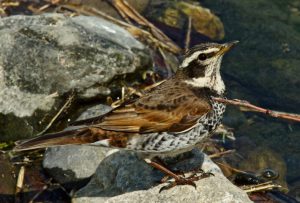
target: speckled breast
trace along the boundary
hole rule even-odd
[[[199,122],[203,123],[203,124],[208,131],[210,132],[216,129],[219,124],[220,124],[223,117],[224,111],[225,113],[226,106],[225,104],[218,102],[217,102],[212,99],[211,98],[211,102],[213,111],[205,116],[202,121],[202,118]]]

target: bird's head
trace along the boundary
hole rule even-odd
[[[221,77],[220,72],[221,61],[224,54],[231,49],[234,45],[238,43],[238,41],[223,44],[211,43],[206,43],[195,46],[186,52],[184,59],[179,68],[185,76],[184,82],[194,87],[205,87],[209,88],[213,90],[219,94],[223,94],[225,90],[225,86]]]

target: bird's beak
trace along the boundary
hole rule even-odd
[[[227,52],[238,43],[240,42],[238,41],[231,41],[233,42],[226,43],[222,45],[220,50],[218,51],[217,55],[223,55]]]

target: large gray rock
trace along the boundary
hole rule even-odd
[[[235,186],[228,180],[223,175],[219,168],[202,153],[197,150],[193,150],[186,158],[179,162],[174,160],[174,165],[170,167],[175,168],[188,167],[189,169],[199,167],[199,163],[204,161],[203,170],[214,173],[215,175],[196,182],[197,190],[190,186],[179,186],[159,193],[160,188],[165,184],[159,184],[160,180],[164,175],[151,167],[135,154],[128,152],[117,152],[106,158],[102,161],[88,185],[76,192],[73,202],[80,203],[90,203],[95,202],[99,203],[106,202],[180,202],[184,201],[188,203],[203,202],[251,202],[248,198],[247,194]],[[171,159],[165,160],[170,163]]]
[[[124,29],[100,18],[81,16],[72,18],[57,14],[47,14],[38,16],[14,16],[0,19],[0,126],[1,141],[30,137],[42,130],[65,102],[65,95],[75,90],[78,99],[89,99],[102,98],[110,94],[110,87],[117,88],[120,81],[112,81],[113,78],[119,75],[131,74],[139,69],[151,67],[149,52],[141,43],[136,40]],[[67,112],[73,112],[72,104]]]

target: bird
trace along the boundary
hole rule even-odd
[[[88,144],[134,151],[146,154],[145,162],[169,176],[174,178],[174,182],[168,187],[170,188],[176,185],[191,185],[195,186],[195,178],[186,178],[176,174],[160,163],[153,161],[153,157],[160,156],[173,156],[191,150],[199,143],[209,137],[220,124],[225,111],[226,105],[213,100],[213,97],[225,97],[225,85],[220,72],[222,58],[238,41],[225,43],[214,43],[210,42],[198,44],[190,49],[185,53],[182,61],[174,75],[157,86],[147,91],[140,97],[126,101],[120,106],[115,108],[103,115],[80,121],[75,121],[72,125],[77,127],[76,129],[66,130],[59,132],[46,134],[41,136],[17,142],[13,150],[17,152],[61,145],[74,144]]]

